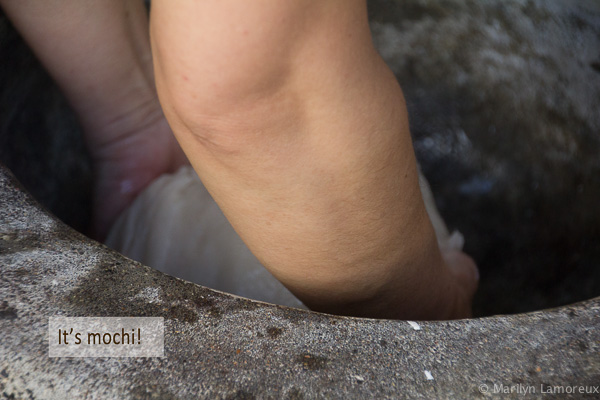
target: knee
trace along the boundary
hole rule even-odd
[[[368,23],[365,0],[345,0],[313,1],[231,0],[192,2],[178,2],[176,7],[169,0],[154,0],[151,21],[151,29],[156,80],[160,99],[169,121],[177,121],[204,137],[220,135],[222,130],[262,132],[295,122],[302,118],[304,109],[312,107],[319,116],[321,105],[340,100],[341,93],[349,87],[359,86],[376,64]],[[236,143],[240,135],[234,132]]]
[[[308,7],[297,1],[273,2],[268,0],[263,2],[230,1],[214,2],[186,2],[175,7],[160,1],[153,2],[151,28],[156,80],[160,99],[169,120],[177,119],[197,134],[204,135],[224,130],[241,129],[255,119],[269,117],[268,109],[276,102],[287,103],[289,96],[284,94],[289,83],[296,55],[304,34],[303,24],[309,12]]]

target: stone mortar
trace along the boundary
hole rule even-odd
[[[600,384],[600,298],[561,308],[528,314],[443,322],[420,322],[419,330],[406,321],[379,320],[339,317],[266,304],[235,297],[166,275],[128,259],[78,233],[44,210],[22,187],[7,169],[0,167],[0,331],[0,393],[8,399],[222,399],[387,398],[464,399],[541,397],[542,385],[576,385],[591,386]],[[56,316],[153,316],[165,318],[165,358],[48,358],[48,318]],[[533,387],[538,391],[528,397],[516,391],[508,395],[481,392],[482,385],[502,387]],[[563,398],[583,398],[580,394]]]
[[[127,259],[73,231],[35,202],[3,166],[0,170],[0,395],[14,399],[162,398],[423,398],[428,399],[541,398],[541,385],[598,385],[600,381],[599,298],[547,311],[460,321],[419,323],[420,331],[405,321],[384,321],[336,317],[244,300],[173,278]],[[467,248],[482,267],[482,287],[475,304],[478,315],[525,311],[591,298],[599,295],[600,211],[598,204],[600,135],[600,7],[598,1],[538,0],[369,0],[370,19],[376,45],[405,89],[417,154],[439,200],[439,207],[451,226],[465,232]],[[61,95],[7,22],[0,17],[0,89],[0,158],[42,203],[70,225],[84,231],[89,215],[91,166],[75,119]],[[166,323],[165,358],[131,359],[108,358],[86,359],[48,358],[47,319],[53,316],[121,316],[164,316]],[[495,385],[513,392],[492,394]],[[531,385],[537,393],[522,394]],[[578,394],[561,398],[586,398]],[[487,384],[488,394],[478,390]]]
[[[480,287],[474,302],[475,316],[528,312],[582,301],[600,295],[600,205],[600,113],[600,2],[593,0],[369,0],[370,21],[376,46],[401,83],[406,96],[416,154],[431,185],[441,213],[451,229],[458,229],[465,237],[465,249],[478,263],[481,273]],[[0,158],[37,200],[68,224],[85,233],[91,208],[92,168],[77,121],[61,94],[4,16],[0,15],[0,100]]]

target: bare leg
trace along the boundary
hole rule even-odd
[[[172,171],[185,162],[185,157],[174,139],[161,111],[155,92],[148,32],[147,14],[142,2],[137,0],[112,0],[92,1],[70,0],[0,0],[1,6],[63,91],[79,116],[94,163],[95,177],[94,208],[92,234],[101,240],[118,214],[155,178],[162,173]]]
[[[172,3],[166,0],[154,0],[151,28],[158,91],[166,115],[178,139],[200,177],[241,237],[262,263],[311,309],[334,313],[387,318],[452,318],[469,316],[471,298],[477,285],[475,264],[460,251],[441,254],[419,190],[416,163],[409,134],[407,114],[402,92],[394,77],[372,46],[364,0],[303,1],[235,0]]]

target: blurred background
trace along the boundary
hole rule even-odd
[[[523,312],[558,306],[600,296],[600,2],[595,0],[488,0],[369,0],[369,16],[376,46],[402,85],[408,106],[415,151],[436,198],[437,204],[450,229],[458,229],[465,237],[465,251],[474,257],[481,270],[480,288],[474,303],[475,316]],[[0,160],[45,207],[76,229],[84,232],[89,222],[92,181],[91,165],[76,119],[63,97],[2,13],[0,18]]]

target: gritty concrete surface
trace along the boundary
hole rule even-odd
[[[171,277],[128,259],[81,235],[44,211],[24,190],[3,166],[0,171],[0,395],[10,399],[209,399],[412,398],[435,399],[541,398],[549,388],[581,386],[593,390],[600,386],[600,298],[562,308],[528,314],[448,322],[418,322],[359,319],[331,316],[241,299]],[[48,318],[56,316],[152,316],[165,318],[165,358],[48,358]],[[560,395],[564,398],[598,398],[598,394]]]

